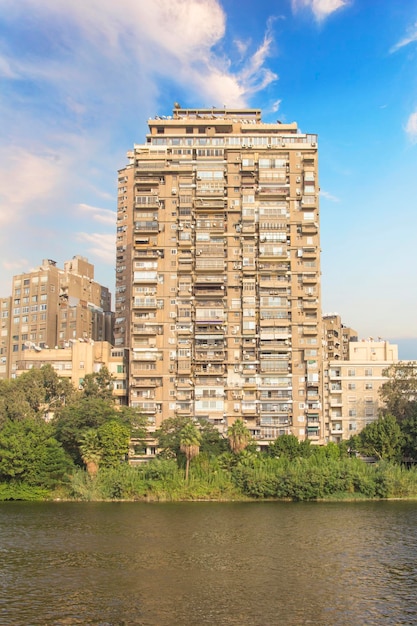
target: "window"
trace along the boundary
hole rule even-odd
[[[356,384],[354,383],[349,383],[348,385],[348,389],[351,390],[355,390],[356,388]]]
[[[373,372],[372,368],[366,368],[365,371],[365,376],[370,376],[374,375],[371,373]]]
[[[348,369],[348,376],[355,376],[356,374],[355,369]]]
[[[373,383],[366,383],[365,385],[365,389],[368,390],[372,390],[373,388]]]

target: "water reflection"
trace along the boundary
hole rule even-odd
[[[386,502],[337,504],[252,503],[108,504],[57,503],[45,504],[7,503],[0,504],[0,546],[2,561],[0,572],[0,623],[8,626],[91,625],[101,626],[239,624],[302,625],[417,624],[417,602],[414,591],[417,580],[417,540],[415,530],[417,519],[417,503]]]

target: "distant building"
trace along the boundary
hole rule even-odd
[[[359,432],[369,423],[376,420],[383,405],[379,395],[379,389],[387,379],[384,375],[384,371],[393,364],[398,363],[398,347],[386,341],[351,341],[348,345],[348,356],[347,360],[331,359],[325,364],[324,379],[324,410],[325,432],[326,441],[340,442]]]
[[[11,304],[9,311],[9,324],[7,328],[2,326],[2,339],[7,336],[7,345],[1,346],[5,353],[0,356],[6,359],[1,365],[6,365],[5,369],[0,371],[0,376],[6,378],[15,377],[18,362],[26,350],[31,349],[38,350],[58,347],[62,348],[67,347],[70,340],[87,339],[112,342],[112,327],[111,296],[109,290],[94,281],[94,266],[83,257],[75,256],[72,260],[65,263],[63,269],[58,268],[55,261],[44,260],[41,266],[29,272],[14,276],[12,286]],[[4,307],[1,312],[7,312],[6,298],[1,303]]]
[[[327,360],[345,360],[349,358],[349,341],[357,341],[358,337],[358,332],[349,327],[345,326],[342,322],[340,315],[336,314],[325,314],[323,317],[323,333],[324,359]]]

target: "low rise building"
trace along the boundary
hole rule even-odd
[[[113,348],[109,342],[70,340],[68,347],[52,349],[42,349],[38,347],[32,347],[22,352],[21,357],[16,363],[16,375],[20,375],[33,368],[39,368],[48,364],[52,366],[59,376],[70,379],[76,389],[80,388],[86,375],[96,373],[105,365],[114,379],[113,388],[113,394],[118,405],[127,405],[128,354],[126,349],[120,348]]]
[[[384,373],[387,368],[393,364],[398,363],[398,347],[386,341],[364,340],[366,341],[349,341],[348,346],[347,360],[331,359],[326,363],[324,373],[324,417],[326,442],[338,442],[349,439],[352,435],[357,434],[368,424],[377,419],[383,404],[379,395],[379,391],[382,385],[387,379]]]

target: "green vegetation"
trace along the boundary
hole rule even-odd
[[[159,445],[159,455],[150,462],[131,466],[127,462],[130,438],[134,436],[139,448],[146,434],[146,421],[135,409],[115,406],[111,395],[112,378],[106,369],[86,377],[82,390],[75,391],[67,381],[59,378],[50,366],[32,370],[15,380],[0,382],[0,500],[39,500],[51,498],[90,500],[200,500],[285,499],[295,501],[327,499],[400,498],[417,498],[417,387],[413,368],[391,369],[392,375],[380,391],[387,407],[378,419],[349,441],[338,445],[315,446],[306,441],[300,443],[294,435],[283,435],[271,443],[266,451],[259,452],[243,420],[235,420],[224,439],[213,426],[205,421],[174,417],[165,421],[155,435]],[[364,462],[361,457],[372,457],[374,463]],[[404,375],[409,371],[411,380]]]

